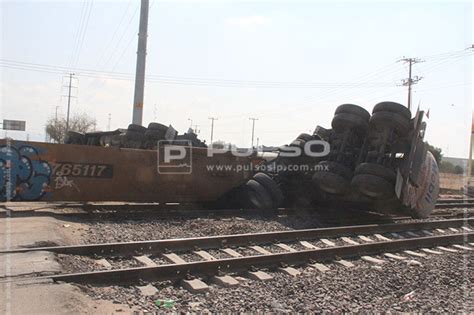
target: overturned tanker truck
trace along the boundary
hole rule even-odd
[[[340,105],[336,110],[331,124],[332,128],[328,129],[318,126],[312,135],[302,133],[289,145],[280,147],[278,156],[273,160],[271,169],[280,170],[273,174],[274,180],[278,182],[282,192],[285,196],[283,203],[287,206],[341,205],[390,214],[407,214],[415,218],[426,218],[432,211],[438,198],[439,188],[439,175],[438,166],[433,156],[427,149],[427,145],[423,140],[427,124],[423,120],[424,113],[418,110],[414,118],[405,106],[392,102],[381,102],[373,108],[372,115],[362,107],[351,104]],[[329,151],[320,157],[309,153],[319,150],[308,149],[308,145],[319,146],[323,152],[326,143]],[[293,152],[296,147],[302,152],[301,156],[289,156],[284,153]],[[260,201],[267,199],[263,197]]]
[[[435,206],[439,189],[438,165],[423,141],[426,125],[420,110],[413,119],[407,108],[398,103],[384,102],[374,106],[372,115],[360,106],[349,104],[339,106],[332,121],[332,129],[317,127],[312,135],[302,134],[290,144],[283,146],[268,156],[252,150],[243,153],[238,150],[210,150],[191,130],[179,136],[174,128],[157,123],[150,123],[148,128],[135,125],[109,132],[96,132],[84,134],[70,131],[64,144],[16,141],[8,139],[0,140],[0,201],[55,201],[92,202],[111,201],[169,203],[208,207],[233,207],[263,209],[282,207],[313,207],[319,205],[344,204],[385,213],[406,213],[419,219],[428,216]],[[319,150],[325,154],[310,154]],[[175,155],[167,156],[175,150]]]

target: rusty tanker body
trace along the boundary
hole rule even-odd
[[[209,148],[191,131],[179,136],[173,127],[151,122],[148,128],[136,125],[110,132],[97,132],[82,134],[72,131],[68,133],[65,144],[17,141],[9,139],[0,139],[0,200],[5,201],[50,201],[95,202],[108,201],[198,204],[207,207],[266,209],[281,207],[311,207],[324,211],[318,205],[340,205],[391,214],[405,213],[418,218],[427,217],[434,208],[439,192],[438,165],[423,139],[427,123],[423,123],[423,112],[418,111],[414,118],[404,106],[390,101],[376,104],[371,114],[358,105],[346,104],[337,107],[330,130],[317,126],[313,134],[301,134],[292,142],[272,151],[269,159],[262,152]]]

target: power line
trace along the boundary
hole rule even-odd
[[[361,83],[335,82],[320,83],[300,82],[256,81],[232,80],[220,79],[202,78],[174,77],[177,79],[171,79],[170,76],[156,75],[146,75],[147,80],[171,84],[195,85],[206,86],[245,87],[289,88],[321,88],[342,87],[347,88],[363,86]],[[27,70],[51,73],[62,73],[70,69],[66,67],[22,62],[4,59],[0,59],[0,67],[22,70]],[[133,74],[120,72],[103,71],[81,68],[74,68],[78,76],[115,79],[120,80],[128,80],[133,79]],[[368,87],[374,85],[382,87],[387,86],[392,86],[392,83],[374,82],[366,82]]]
[[[87,12],[87,17],[85,21],[85,25],[83,29],[82,35],[79,41],[76,57],[73,65],[74,67],[78,64],[80,56],[84,42],[85,37],[87,33],[90,18],[93,6],[93,0],[91,0],[90,3],[90,5]]]

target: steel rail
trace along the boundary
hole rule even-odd
[[[474,203],[468,202],[469,203],[458,202],[456,203],[443,203],[437,204],[435,209],[442,209],[459,208],[472,208],[474,207]]]
[[[437,200],[437,204],[452,203],[463,203],[461,202],[468,203],[473,203],[474,201],[474,199],[472,198],[468,198],[464,199],[461,198],[457,199],[439,199]]]
[[[248,256],[236,258],[220,259],[212,261],[203,261],[180,264],[161,265],[154,267],[146,267],[67,274],[45,277],[57,281],[71,282],[93,284],[127,284],[136,283],[141,280],[150,281],[157,281],[177,279],[181,279],[191,275],[195,276],[199,275],[210,276],[222,273],[239,272],[248,270],[252,268],[277,266],[281,264],[300,265],[312,260],[322,262],[337,259],[347,258],[412,249],[461,243],[474,240],[474,233],[424,237],[353,245],[310,250],[306,250],[257,256]]]
[[[197,248],[202,249],[243,246],[251,244],[261,244],[281,242],[292,242],[302,240],[309,240],[328,237],[337,237],[364,234],[386,233],[441,228],[460,227],[474,223],[474,218],[465,218],[461,219],[455,219],[432,221],[379,224],[364,225],[311,229],[271,232],[225,235],[200,237],[142,241],[128,242],[120,242],[100,244],[94,244],[25,248],[16,249],[5,251],[0,251],[1,254],[21,253],[35,251],[47,251],[64,254],[85,255],[118,256],[123,256],[139,254],[153,254],[171,251],[186,251],[193,250]]]

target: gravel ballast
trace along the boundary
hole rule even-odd
[[[269,272],[275,279],[266,282],[249,280],[241,281],[239,287],[227,288],[211,285],[209,291],[204,294],[191,294],[176,283],[165,282],[153,284],[159,289],[155,295],[147,297],[141,295],[137,287],[123,287],[119,286],[106,288],[87,286],[83,287],[88,294],[97,299],[109,299],[118,303],[128,304],[138,310],[186,312],[255,312],[259,311],[288,312],[432,312],[454,313],[463,312],[472,313],[474,309],[472,303],[473,263],[472,254],[452,253],[454,254],[432,255],[427,258],[418,259],[422,265],[409,265],[403,261],[388,260],[381,268],[360,260],[353,261],[355,267],[347,268],[335,263],[328,263],[330,271],[322,273],[308,267],[297,268],[303,273],[295,278],[279,272]],[[169,309],[154,305],[156,300],[173,300],[173,307]]]

